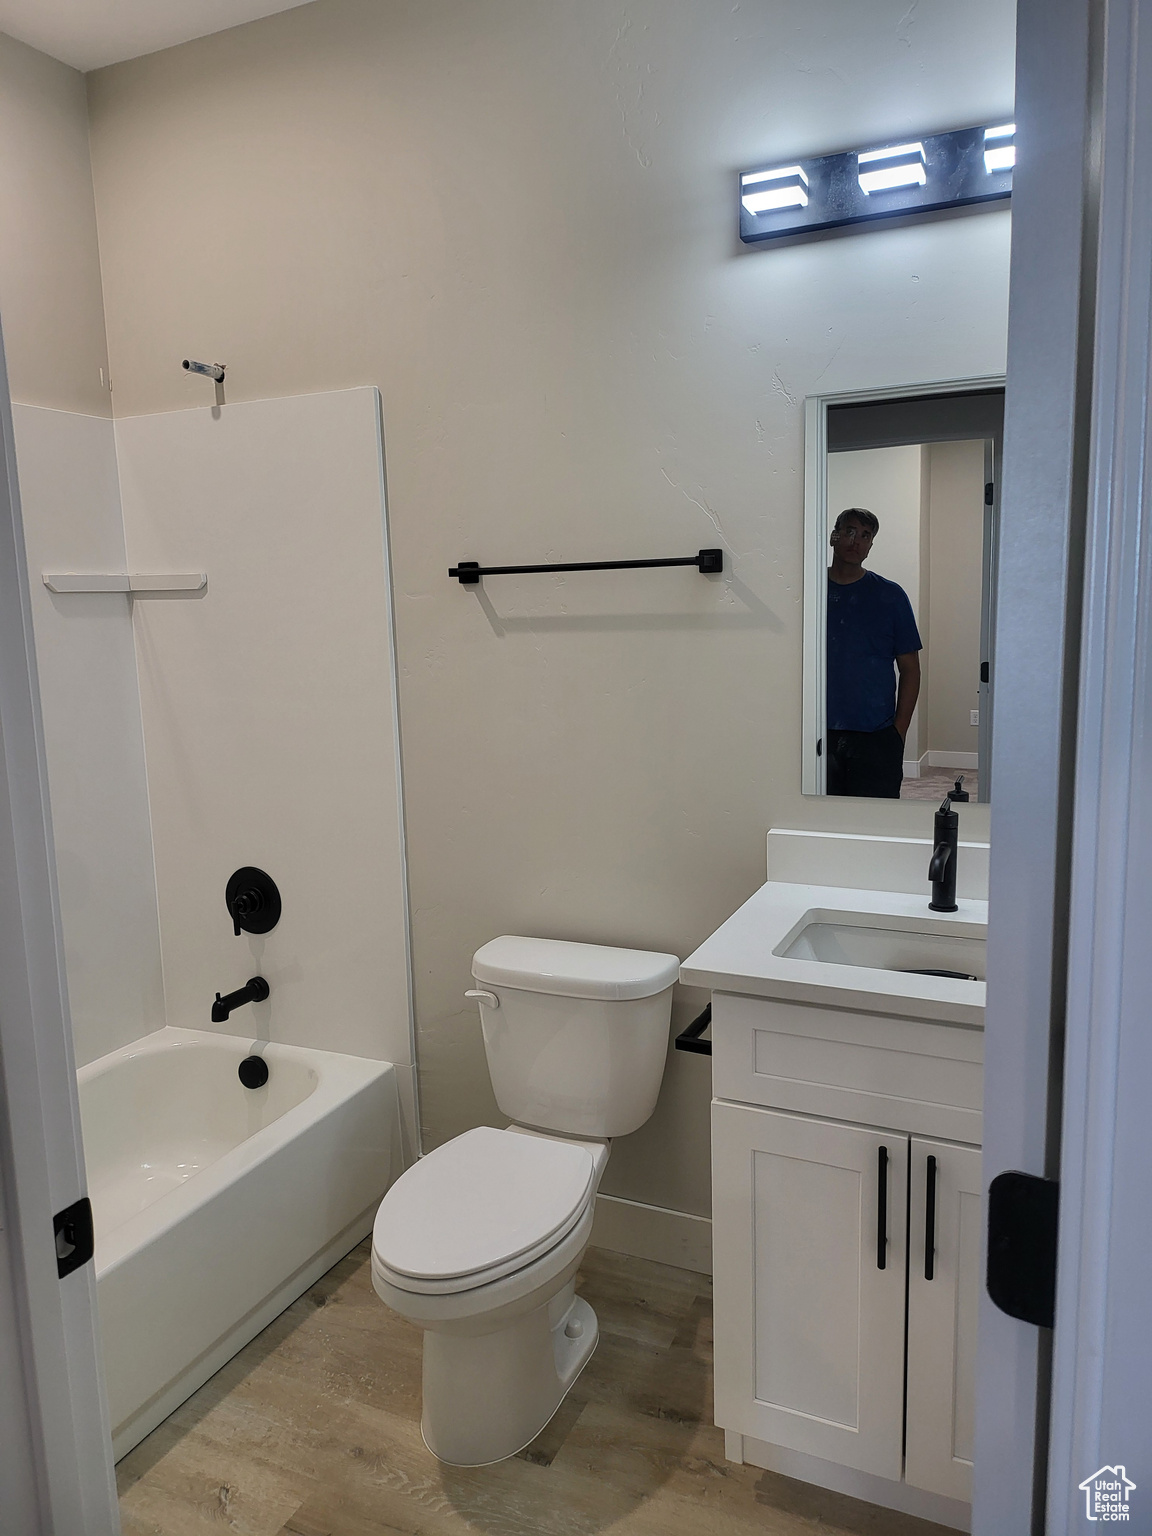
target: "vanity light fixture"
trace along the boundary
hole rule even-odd
[[[746,243],[758,243],[786,236],[801,237],[840,226],[939,213],[949,209],[1006,200],[1011,196],[1014,161],[1014,123],[983,125],[805,159],[796,158],[747,170],[740,175],[740,237]]]
[[[803,169],[798,164],[784,167],[748,173],[742,176],[742,206],[751,214],[756,215],[770,210],[793,207],[807,207],[809,199],[808,179]]]
[[[901,187],[926,184],[925,157],[923,143],[917,142],[861,153],[857,156],[859,186],[865,194],[887,191]]]
[[[983,157],[986,171],[989,174],[1014,169],[1015,149],[1014,143],[1015,123],[985,128]]]

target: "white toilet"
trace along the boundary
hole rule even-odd
[[[674,955],[506,935],[483,946],[473,959],[484,1041],[499,1109],[515,1122],[505,1130],[475,1128],[433,1151],[398,1178],[380,1205],[373,1232],[372,1275],[376,1292],[391,1308],[424,1328],[422,1434],[430,1450],[445,1463],[468,1466],[500,1461],[526,1446],[551,1418],[596,1346],[597,1322],[591,1307],[574,1293],[574,1279],[591,1234],[596,1191],[609,1154],[609,1138],[634,1131],[648,1119],[656,1104],[666,1057],[672,989],[680,964]]]

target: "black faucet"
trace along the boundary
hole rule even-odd
[[[270,986],[263,977],[257,976],[250,979],[245,986],[223,997],[218,992],[211,1008],[211,1020],[215,1023],[225,1022],[229,1017],[231,1011],[246,1003],[264,1001],[270,996]]]
[[[946,797],[934,816],[934,846],[928,873],[932,888],[929,906],[933,911],[952,912],[959,910],[956,899],[958,834],[959,817],[951,799]]]

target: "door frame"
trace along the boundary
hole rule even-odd
[[[1018,158],[1014,176],[1006,403],[995,646],[997,697],[993,751],[987,1001],[985,1039],[983,1185],[1007,1169],[1052,1179],[1058,1174],[1072,842],[1071,838],[1095,297],[1095,206],[1093,140],[1094,17],[1105,0],[1018,0],[1016,107]],[[978,1327],[973,1522],[974,1536],[1042,1536],[1045,1526],[1051,1334],[1001,1312],[982,1289]]]
[[[1096,21],[1099,216],[1092,367],[1092,430],[1087,492],[1084,590],[1069,908],[1067,1005],[1064,1043],[1057,1282],[1046,1530],[1056,1536],[1085,1529],[1085,1496],[1078,1486],[1104,1464],[1123,1466],[1134,1485],[1132,1523],[1146,1529],[1152,1502],[1152,1342],[1147,1325],[1147,1298],[1152,1269],[1150,1245],[1152,1137],[1147,1108],[1152,1079],[1152,1034],[1148,1027],[1148,999],[1152,986],[1152,891],[1147,874],[1152,828],[1148,767],[1152,750],[1152,377],[1152,212],[1146,192],[1152,172],[1152,0],[1097,0]]]
[[[977,691],[979,714],[978,741],[978,760],[980,765],[977,800],[982,803],[990,803],[992,786],[992,755],[993,695],[995,675],[995,653],[996,577],[999,547],[1000,481],[1002,466],[1002,441],[985,439],[985,495],[991,485],[991,501],[986,501],[984,511],[980,653],[981,672]]]
[[[26,1536],[118,1536],[120,1528],[97,1328],[94,1268],[91,1262],[59,1279],[52,1216],[87,1193],[65,976],[39,694],[8,382],[0,337],[0,1172],[7,1227],[1,1234],[0,1275],[10,1306],[0,1308],[0,1327],[7,1328],[0,1357],[22,1361],[22,1389],[6,1406],[14,1413],[22,1396],[31,1462],[21,1496],[37,1521]]]

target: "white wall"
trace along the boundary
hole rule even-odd
[[[977,753],[979,730],[970,723],[970,711],[978,706],[984,521],[985,445],[982,440],[926,444],[932,584],[933,597],[927,641],[932,669],[927,732],[929,750],[947,755]]]
[[[881,524],[866,568],[900,585],[908,595],[926,648],[928,641],[924,612],[921,560],[921,446],[913,445],[829,453],[827,459],[827,495],[829,535],[839,513],[850,506],[861,506],[875,513]],[[917,760],[925,748],[921,709],[917,707],[905,743],[905,761]]]
[[[209,1029],[211,1000],[262,974],[272,987],[269,1001],[239,1009],[222,1031],[394,1061],[402,1068],[412,1066],[404,882],[379,398],[369,389],[122,419],[116,422],[129,566],[144,573],[207,571],[204,593],[134,600],[134,613],[154,837],[168,1024]],[[234,936],[224,897],[227,878],[244,864],[265,869],[280,886],[284,915],[270,934]]]
[[[386,410],[422,1079],[430,1145],[496,1114],[474,1009],[463,1002],[472,951],[501,931],[550,934],[688,952],[763,880],[763,832],[773,824],[926,833],[933,807],[805,801],[800,792],[803,399],[807,394],[999,373],[1003,368],[1010,216],[1003,210],[776,249],[743,249],[736,240],[735,174],[743,166],[1001,117],[1013,101],[1013,7],[1009,0],[868,1],[590,0],[569,7],[524,0],[319,0],[289,13],[94,74],[88,85],[116,414],[140,415],[211,400],[211,387],[180,372],[187,354],[226,361],[232,401],[379,383]],[[708,1062],[676,1054],[654,1122],[614,1148],[605,1188],[645,1202],[708,1211]],[[468,592],[446,578],[450,563],[685,554],[718,542],[727,551],[724,577],[672,571],[493,580]],[[704,1001],[691,993],[676,1000],[681,1023]]]
[[[161,1027],[165,1023],[154,871],[138,685],[129,598],[118,594],[51,594],[42,582],[44,572],[122,572],[127,569],[112,421],[103,418],[17,405],[13,411],[41,695],[65,955],[77,1066]]]
[[[77,71],[0,32],[0,309],[12,398],[17,401],[75,412],[110,416],[105,328],[90,159],[85,77]]]

